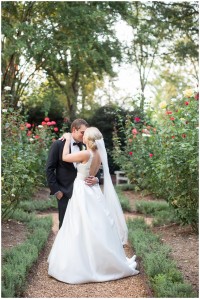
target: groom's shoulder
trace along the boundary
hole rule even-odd
[[[52,147],[55,147],[53,148],[58,147],[59,148],[64,146],[65,142],[65,141],[66,140],[62,141],[58,139],[59,140],[55,140],[52,145]]]

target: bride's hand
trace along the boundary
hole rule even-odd
[[[71,133],[65,133],[58,139],[62,141],[67,140],[69,141],[71,138]]]

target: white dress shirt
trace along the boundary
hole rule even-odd
[[[71,142],[70,143],[71,149],[71,153],[75,153],[80,151],[79,147],[77,145],[73,145],[74,142],[76,142],[71,136]],[[75,162],[73,162],[75,169],[77,167],[77,163]]]

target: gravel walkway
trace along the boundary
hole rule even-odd
[[[48,268],[47,259],[50,251],[58,229],[58,217],[57,213],[51,213],[53,220],[53,225],[52,232],[45,248],[41,254],[36,265],[32,269],[28,277],[28,286],[26,290],[23,295],[23,298],[152,298],[152,294],[148,286],[147,279],[143,270],[141,266],[139,265],[140,274],[135,276],[113,281],[98,283],[90,283],[78,285],[72,285],[63,283],[58,281],[53,278],[49,277],[47,272]],[[125,249],[127,256],[131,257],[133,254],[131,247],[128,245]],[[47,216],[44,214],[40,216]]]

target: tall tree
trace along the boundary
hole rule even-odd
[[[35,0],[31,10],[32,14],[29,19],[22,22],[17,13],[23,7],[27,9],[32,2],[24,2],[24,4],[15,2],[11,3],[5,2],[3,8],[4,26],[6,38],[4,45],[4,52],[8,53],[8,44],[14,44],[13,38],[9,35],[9,43],[8,40],[7,23],[10,18],[12,30],[21,26],[23,29],[22,39],[23,43],[20,48],[20,41],[16,46],[16,51],[19,59],[22,54],[26,62],[31,62],[35,66],[35,70],[43,69],[46,73],[47,77],[51,77],[62,91],[66,98],[66,105],[70,118],[74,118],[76,114],[77,108],[78,97],[85,93],[85,86],[91,82],[95,87],[105,74],[114,75],[112,67],[112,62],[121,60],[121,54],[118,40],[116,38],[112,27],[118,16],[126,8],[126,3],[100,2],[73,2],[63,1],[59,2],[49,1],[40,2]],[[10,17],[14,15],[15,19],[13,23]],[[8,13],[8,18],[5,17]],[[13,12],[14,8],[15,14]]]
[[[129,61],[136,65],[139,74],[140,84],[143,93],[149,81],[149,74],[154,66],[156,59],[160,63],[176,63],[183,64],[190,60],[194,67],[195,73],[197,74],[196,70],[198,58],[198,5],[197,1],[185,2],[171,2],[151,1],[145,2],[135,1],[131,3],[129,15],[125,17],[128,23],[133,29],[133,36],[132,47],[127,50]],[[142,97],[140,108],[144,110],[144,103],[145,97]]]
[[[15,107],[20,97],[23,93],[24,89],[28,82],[31,76],[36,70],[33,69],[29,76],[25,76],[24,71],[25,65],[20,65],[20,60],[24,51],[26,47],[26,38],[29,33],[30,35],[29,29],[31,25],[31,21],[34,17],[36,12],[35,9],[35,2],[29,2],[1,1],[2,17],[2,79],[1,83],[2,91],[2,98],[5,104],[14,106]]]

